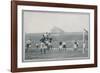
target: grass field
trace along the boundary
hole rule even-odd
[[[52,41],[53,48],[50,48],[52,49],[46,51],[46,53],[41,53],[40,49],[37,49],[35,45],[35,44],[40,42],[41,36],[42,38],[43,33],[33,34],[26,34],[25,37],[25,41],[28,41],[26,40],[31,39],[32,43],[31,46],[32,44],[31,48],[27,48],[29,49],[25,52],[25,57],[24,61],[43,61],[58,60],[68,60],[81,59],[85,59],[89,58],[89,54],[88,41],[88,35],[85,35],[86,41],[86,47],[84,53],[83,52],[83,36],[81,32],[77,32],[75,33],[66,33],[58,35],[59,34],[52,34],[51,36],[53,39],[53,43]],[[66,43],[67,48],[60,50],[59,49],[59,44],[57,44],[61,41],[67,42]],[[76,49],[73,48],[73,41],[74,41],[77,40],[79,44],[78,48]]]

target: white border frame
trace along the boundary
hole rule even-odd
[[[49,66],[53,66],[66,65],[64,64],[69,65],[76,65],[80,64],[78,65],[83,64],[94,64],[94,10],[92,9],[84,9],[70,8],[63,8],[51,7],[33,6],[18,5],[17,8],[17,18],[18,22],[17,20],[18,24],[17,23],[18,26],[17,30],[18,34],[17,39],[18,39],[17,46],[18,47],[17,54],[17,59],[18,57],[17,62],[17,66],[18,68],[33,67],[38,67]],[[90,26],[91,24],[90,29],[90,59],[82,60],[70,60],[58,61],[54,61],[40,62],[22,62],[22,12],[23,8],[25,10],[33,10],[48,11],[55,11],[70,12],[78,12],[87,13],[85,12],[90,13]]]

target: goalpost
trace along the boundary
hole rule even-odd
[[[84,28],[83,31],[83,52],[82,50],[83,54],[85,53],[86,43],[85,34],[89,32]]]

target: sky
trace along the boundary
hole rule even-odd
[[[63,30],[65,32],[83,32],[83,30],[84,28],[88,30],[89,28],[89,14],[87,13],[79,13],[65,12],[66,13],[60,12],[50,12],[34,11],[23,11],[23,20],[24,32],[29,33],[37,33],[50,32],[52,28],[53,29],[55,27],[56,27]]]

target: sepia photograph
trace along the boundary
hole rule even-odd
[[[85,59],[89,59],[89,54],[90,56],[89,50],[90,52],[89,43],[89,36],[90,14],[88,13],[70,12],[64,12],[46,11],[23,10],[22,12],[22,16],[23,36],[23,62],[36,61],[36,62],[40,61],[44,61],[65,60],[70,60]]]

